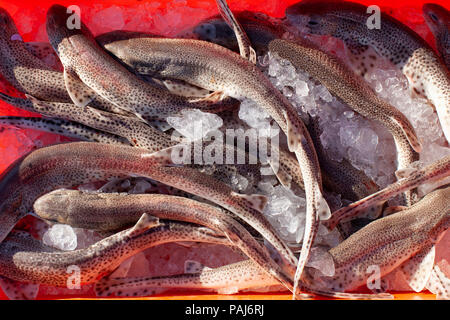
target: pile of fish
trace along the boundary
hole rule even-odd
[[[394,271],[401,271],[411,289],[420,292],[426,288],[441,298],[450,299],[450,273],[435,262],[436,245],[450,226],[450,155],[425,165],[418,161],[425,147],[408,118],[375,91],[363,78],[384,58],[405,76],[412,93],[428,101],[437,113],[447,149],[450,136],[450,76],[448,68],[448,11],[432,3],[424,6],[424,16],[436,38],[438,54],[412,30],[381,11],[379,28],[369,26],[367,7],[352,2],[328,0],[305,0],[287,8],[284,20],[253,12],[233,13],[224,0],[216,0],[220,14],[172,38],[141,32],[118,30],[94,37],[77,9],[54,5],[47,11],[46,28],[50,43],[24,43],[9,13],[0,8],[0,75],[25,97],[0,93],[0,99],[18,108],[38,113],[43,117],[0,117],[0,124],[57,133],[78,141],[42,147],[16,160],[0,177],[0,286],[11,299],[35,298],[39,285],[62,286],[94,284],[97,296],[148,296],[165,289],[244,290],[273,287],[287,289],[299,300],[319,296],[359,299],[390,299],[382,279]],[[331,96],[361,116],[380,125],[392,137],[396,155],[396,181],[382,188],[346,158],[337,161],[322,143],[320,114],[299,111],[289,100],[289,90],[279,90],[269,77],[265,60],[277,59],[327,89]],[[243,260],[216,268],[208,268],[195,261],[186,261],[184,274],[155,277],[117,277],[119,265],[144,250],[166,243],[211,243],[231,247]],[[286,241],[263,213],[268,201],[263,189],[269,185],[290,192],[291,199],[305,198],[303,231],[296,236],[297,243]],[[97,232],[102,238],[82,249],[65,251],[52,247],[21,227],[19,221],[30,214],[48,224],[64,224]],[[351,64],[319,47],[312,39],[315,35],[343,40]],[[334,264],[334,271],[327,275],[313,267],[313,255],[321,250]],[[317,243],[321,234],[338,233],[338,243],[326,246]],[[244,122],[240,114],[250,102],[256,106]],[[251,132],[257,133],[259,153],[255,153]],[[209,119],[210,127],[203,131],[200,119]],[[425,185],[431,186],[424,195],[418,188]],[[262,144],[269,153],[261,154]],[[180,124],[179,116],[189,120]],[[236,134],[228,140],[231,129]]]

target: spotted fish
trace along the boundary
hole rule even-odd
[[[50,42],[57,53],[64,67],[64,79],[68,93],[75,104],[83,107],[89,104],[95,95],[99,95],[124,111],[131,112],[145,120],[154,119],[165,120],[167,116],[188,108],[200,108],[204,111],[221,111],[225,105],[221,104],[214,105],[207,102],[197,103],[190,103],[183,98],[152,86],[135,76],[106,53],[97,43],[91,33],[82,22],[81,29],[68,29],[66,22],[70,15],[65,7],[58,5],[54,5],[48,10],[46,26]],[[81,91],[73,84],[80,80],[88,87]]]
[[[278,39],[272,41],[269,46],[270,51],[289,61],[298,69],[305,71],[312,77],[320,82],[334,95],[338,97],[355,111],[368,118],[379,122],[385,126],[391,133],[394,138],[397,150],[397,155],[398,169],[408,168],[415,161],[417,161],[419,156],[417,152],[421,152],[421,146],[414,129],[406,117],[395,108],[388,103],[378,97],[374,91],[364,82],[360,81],[353,71],[347,68],[346,65],[337,58],[325,53],[316,46],[307,40],[290,41]],[[414,201],[411,195],[407,195],[406,203],[410,204]]]
[[[102,277],[109,274],[128,258],[141,251],[151,247],[170,242],[184,241],[207,242],[217,244],[230,245],[228,239],[221,234],[210,229],[192,224],[155,219],[145,213],[135,226],[108,237],[86,248],[72,251],[61,251],[47,246],[32,237],[27,233],[14,231],[5,241],[0,244],[0,275],[15,281],[49,285],[61,287],[66,287],[72,273],[68,271],[70,266],[77,266],[80,270],[80,285],[93,283]]]
[[[33,129],[61,135],[79,140],[80,140],[111,144],[117,144],[130,145],[130,143],[124,138],[82,125],[76,122],[59,119],[51,119],[32,117],[30,117],[0,116],[0,126],[12,126],[23,129]]]
[[[435,245],[443,234],[450,226],[450,186],[429,193],[420,201],[411,207],[372,222],[352,235],[339,245],[329,250],[335,264],[335,275],[331,278],[326,280],[329,289],[340,291],[347,291],[354,290],[361,286],[367,285],[368,276],[373,274],[375,267],[381,278],[396,268],[400,268],[411,288],[418,292],[423,290],[432,272],[435,254]]]
[[[143,212],[162,219],[178,220],[202,225],[222,233],[239,249],[268,273],[273,276],[289,288],[293,287],[292,279],[283,273],[267,252],[253,237],[247,230],[233,219],[230,213],[213,206],[190,199],[175,196],[156,194],[130,194],[86,193],[74,190],[56,190],[37,199],[33,207],[36,214],[44,219],[70,225],[74,227],[107,231],[116,230],[135,222]]]
[[[369,196],[355,202],[334,212],[329,220],[325,222],[327,226],[333,228],[342,220],[346,220],[355,217],[359,214],[367,210],[374,210],[378,206],[384,204],[387,200],[404,191],[415,188],[422,184],[442,180],[450,176],[450,156],[447,156],[427,166],[420,169],[411,168],[405,172],[400,180]]]
[[[18,160],[5,171],[0,178],[0,242],[4,239],[16,223],[29,212],[35,200],[42,195],[58,188],[70,187],[93,181],[104,181],[111,178],[122,178],[132,175],[138,175],[152,179],[206,199],[227,209],[245,221],[259,232],[274,248],[288,269],[296,262],[296,258],[288,247],[261,213],[262,209],[267,201],[265,197],[260,195],[245,195],[236,193],[227,185],[206,174],[202,173],[195,169],[184,167],[171,166],[172,161],[166,149],[161,152],[153,153],[141,148],[127,147],[85,142],[76,142],[66,144],[51,146],[36,150]]]
[[[0,99],[20,108],[33,112],[37,112],[49,117],[55,117],[77,122],[95,129],[126,138],[131,145],[138,147],[145,148],[151,151],[158,151],[176,144],[176,140],[172,142],[170,136],[148,125],[138,118],[125,116],[95,109],[89,106],[81,107],[71,103],[52,102],[42,101],[27,95],[28,99],[16,98],[0,93]]]
[[[210,268],[202,265],[195,261],[186,261],[185,266],[185,274],[162,277],[117,278],[111,278],[105,277],[95,284],[95,291],[98,296],[148,296],[160,291],[162,288],[169,289],[196,289],[229,293],[234,293],[244,290],[253,290],[263,288],[279,289],[279,285],[274,278],[269,276],[256,264],[251,260],[244,260],[239,262],[216,268]],[[389,299],[393,297],[388,294],[353,294],[338,292],[335,293],[313,289],[302,283],[303,289],[317,294],[336,298],[359,299]]]
[[[105,48],[130,67],[143,74],[175,78],[221,94],[239,99],[245,97],[251,99],[268,112],[287,136],[289,150],[295,154],[299,163],[305,188],[307,203],[307,218],[303,245],[310,246],[314,238],[319,219],[327,219],[331,213],[322,191],[322,179],[319,164],[312,140],[303,122],[297,112],[285,97],[271,84],[269,79],[254,65],[237,54],[214,44],[201,41],[177,39],[136,38],[103,44]],[[306,261],[309,250],[304,249],[301,256],[302,266]],[[167,63],[169,55],[172,63]]]
[[[286,9],[286,16],[292,25],[312,34],[333,36],[344,41],[357,63],[357,68],[362,76],[374,65],[370,62],[380,56],[386,58],[402,71],[408,80],[411,88],[415,93],[428,99],[435,107],[446,138],[450,140],[450,74],[433,50],[419,35],[397,20],[382,12],[380,18],[380,29],[374,28],[369,29],[367,25],[370,14],[366,13],[367,7],[357,3],[344,1],[322,0],[310,0],[300,2],[291,6]]]

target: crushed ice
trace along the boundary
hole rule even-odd
[[[166,122],[175,129],[185,137],[191,141],[195,141],[203,138],[207,136],[211,132],[221,127],[224,121],[218,116],[210,113],[206,113],[196,109],[191,110],[182,110],[180,116],[168,117]]]

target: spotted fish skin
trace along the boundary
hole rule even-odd
[[[325,222],[329,228],[333,228],[342,220],[353,218],[365,210],[370,209],[383,204],[388,200],[398,194],[417,187],[422,184],[442,180],[450,175],[450,156],[447,156],[421,169],[416,170],[406,177],[401,179],[396,182],[377,192],[353,203],[334,212],[329,220]]]
[[[292,290],[293,284],[290,275],[285,275],[268,253],[252,236],[247,230],[233,219],[230,213],[213,206],[190,199],[174,196],[154,194],[134,194],[130,195],[101,193],[86,193],[74,190],[56,190],[37,199],[33,207],[37,215],[44,219],[66,224],[76,227],[106,231],[112,231],[136,222],[143,212],[162,219],[178,220],[202,225],[222,233],[239,249],[268,273],[273,276]]]
[[[134,75],[116,61],[101,48],[85,25],[81,22],[81,29],[68,30],[66,22],[70,16],[67,12],[65,7],[58,5],[54,5],[48,10],[46,26],[50,42],[60,58],[65,70],[66,80],[66,85],[74,103],[82,105],[91,100],[91,95],[99,95],[125,111],[133,113],[146,120],[153,119],[164,120],[167,116],[178,112],[186,108],[200,108],[204,111],[222,111],[228,104],[196,103],[189,103],[186,99],[150,85]],[[71,80],[78,78],[91,89],[80,91],[72,87]]]
[[[32,117],[25,117],[5,116],[0,118],[0,126],[12,126],[25,129],[33,129],[51,133],[58,134],[75,139],[102,143],[130,145],[127,140],[121,137],[98,130],[82,125],[76,122],[59,119],[51,119]]]
[[[198,196],[213,202],[232,212],[254,228],[271,243],[287,266],[295,264],[296,258],[268,221],[264,217],[252,201],[259,200],[261,205],[264,201],[258,196],[244,196],[237,194],[227,185],[206,174],[201,173],[197,170],[185,167],[167,166],[171,162],[165,153],[153,153],[141,148],[127,147],[85,142],[75,142],[41,148],[18,160],[0,177],[0,241],[2,241],[17,222],[30,211],[35,200],[42,195],[58,188],[67,188],[94,181],[105,181],[111,178],[122,178],[132,175],[137,175],[149,178]]]
[[[429,3],[425,3],[422,8],[423,12],[423,16],[428,26],[432,32],[435,38],[436,47],[441,57],[449,70],[450,68],[450,14],[448,10],[441,6],[437,4]]]
[[[380,269],[380,277],[384,276],[418,253],[423,249],[437,242],[440,235],[448,229],[450,225],[450,187],[439,189],[427,195],[420,201],[407,209],[374,221],[352,235],[339,245],[329,250],[335,264],[335,276],[329,280],[332,290],[343,291],[354,290],[361,286],[366,285],[367,277],[372,274],[369,267],[377,265]]]
[[[84,107],[80,107],[71,103],[48,102],[38,100],[30,96],[26,99],[13,97],[0,93],[0,99],[13,105],[26,110],[39,113],[49,117],[55,117],[77,122],[95,129],[126,138],[131,145],[138,147],[145,148],[151,151],[157,151],[175,145],[176,141],[172,142],[170,136],[148,125],[138,118],[120,115],[92,108],[88,106]]]
[[[415,32],[397,20],[381,11],[381,29],[369,29],[366,24],[370,14],[366,13],[366,6],[348,1],[318,0],[320,1],[303,1],[286,8],[286,16],[291,24],[311,34],[328,35],[343,40],[358,61],[358,65],[362,76],[371,66],[370,59],[376,59],[378,55],[388,59],[401,70],[408,80],[411,88],[415,93],[428,99],[435,107],[446,138],[450,140],[450,74],[432,48]],[[377,55],[369,54],[369,47],[376,51]]]
[[[296,68],[306,71],[311,76],[323,84],[334,95],[338,97],[355,111],[368,118],[379,122],[385,126],[391,133],[394,138],[397,150],[397,155],[398,169],[406,168],[419,159],[418,152],[422,149],[414,129],[406,117],[394,107],[378,97],[372,89],[364,82],[360,81],[353,71],[349,69],[337,58],[327,54],[308,41],[303,40],[291,41],[278,39],[272,41],[269,46],[271,52],[278,54],[281,58],[289,60]],[[414,200],[412,195],[408,194],[405,200],[406,204],[411,204]]]
[[[155,226],[151,225],[137,232],[134,227],[117,233],[98,242],[86,248],[72,251],[61,251],[47,246],[23,232],[14,232],[0,244],[0,275],[18,281],[62,287],[66,287],[72,273],[68,272],[70,266],[77,266],[80,270],[80,284],[87,284],[95,282],[102,277],[110,273],[128,258],[145,249],[165,243],[180,241],[186,241],[205,242],[226,245],[231,245],[227,238],[221,234],[205,227],[200,227],[193,224],[162,220]]]

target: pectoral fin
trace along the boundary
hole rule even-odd
[[[226,96],[224,92],[220,91],[215,91],[201,98],[198,98],[189,100],[189,102],[193,103],[198,102],[209,102],[216,103],[222,101]]]
[[[20,282],[4,277],[0,277],[0,286],[3,291],[7,297],[11,300],[32,300],[36,299],[39,289],[39,284],[24,283]]]
[[[406,280],[410,286],[414,291],[419,292],[423,290],[429,279],[433,268],[435,256],[435,245],[429,245],[423,249],[410,259],[401,265],[400,268],[404,275]]]
[[[210,95],[210,91],[188,83],[180,81],[172,80],[165,80],[153,79],[154,81],[159,83],[168,89],[167,90],[174,94],[185,97],[191,97],[202,98],[206,97]]]
[[[95,91],[94,91],[87,86],[83,84],[75,72],[65,67],[63,72],[64,76],[64,80],[67,91],[74,104],[80,107],[84,107],[88,105],[92,101],[96,95]]]

